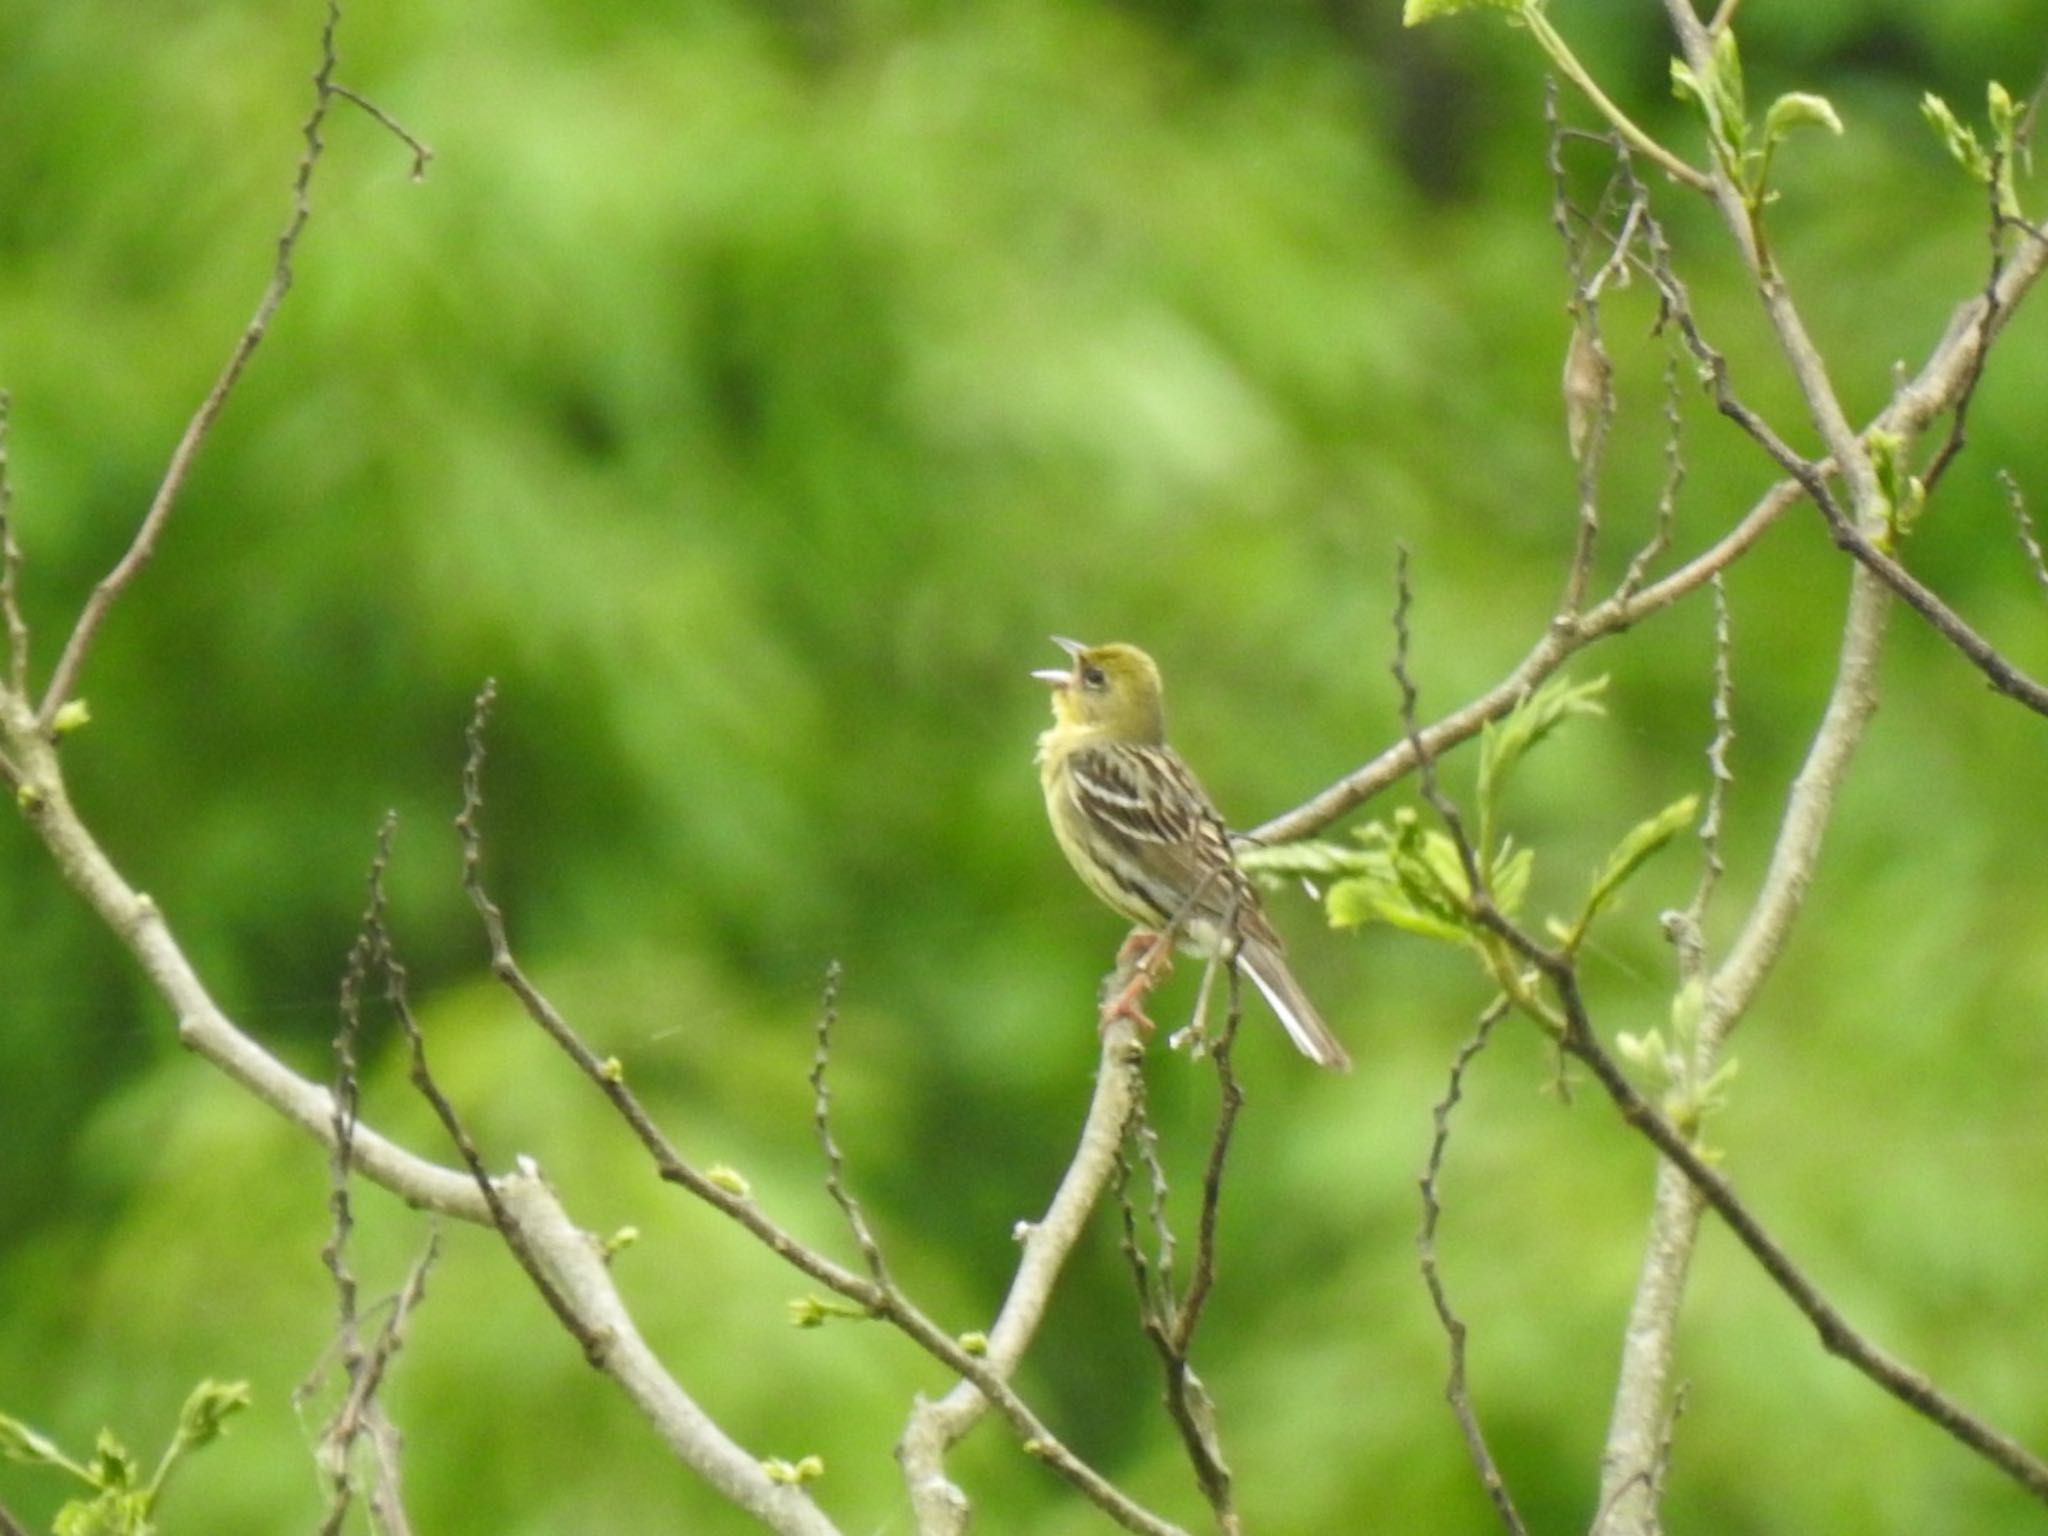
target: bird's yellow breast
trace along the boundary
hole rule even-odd
[[[1038,744],[1038,763],[1048,816],[1055,838],[1074,871],[1100,900],[1126,920],[1143,927],[1157,927],[1161,914],[1116,878],[1096,833],[1089,825],[1072,785],[1072,763],[1075,753],[1094,741],[1096,732],[1064,722],[1041,734]]]

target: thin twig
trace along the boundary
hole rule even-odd
[[[1658,494],[1651,537],[1631,559],[1616,593],[1625,598],[1639,591],[1650,570],[1670,546],[1675,530],[1677,501],[1686,477],[1680,373],[1681,343],[1667,323],[1671,313],[1667,304],[1661,311],[1655,330],[1665,339],[1665,360],[1662,379],[1662,410],[1664,425],[1664,474]],[[1635,207],[1641,190],[1624,147],[1618,147],[1618,176],[1632,189],[1631,206]],[[1646,264],[1661,295],[1668,291],[1665,279],[1672,274],[1657,272],[1658,255],[1654,248]]]
[[[1409,572],[1410,556],[1405,542],[1396,544],[1395,603],[1392,619],[1395,642],[1391,671],[1400,693],[1400,723],[1418,763],[1418,778],[1421,795],[1452,832],[1473,902],[1489,902],[1482,864],[1455,803],[1444,793],[1438,781],[1434,759],[1417,724],[1418,691],[1410,671],[1411,640],[1410,617],[1413,595]]]
[[[1935,631],[1979,670],[1994,691],[2036,713],[2048,717],[2048,687],[2012,662],[1933,591],[1872,540],[1837,507],[1826,503],[1822,508],[1835,543],[1851,555],[1924,618]]]
[[[1229,1006],[1223,1031],[1212,1052],[1218,1083],[1218,1115],[1204,1169],[1195,1256],[1188,1287],[1176,1314],[1173,1342],[1177,1351],[1184,1355],[1190,1346],[1215,1281],[1216,1238],[1225,1169],[1236,1123],[1246,1098],[1233,1068],[1232,1051],[1242,1015],[1240,967],[1232,963],[1226,970]]]
[[[1475,1469],[1506,1530],[1513,1536],[1527,1536],[1527,1529],[1489,1447],[1470,1398],[1466,1375],[1466,1325],[1454,1310],[1441,1277],[1435,1241],[1442,1210],[1439,1193],[1441,1171],[1449,1143],[1451,1115],[1462,1098],[1464,1076],[1470,1064],[1486,1046],[1494,1028],[1510,1011],[1509,999],[1502,996],[1481,1013],[1475,1032],[1459,1049],[1452,1062],[1445,1093],[1432,1108],[1433,1133],[1425,1168],[1419,1182],[1423,1213],[1417,1236],[1418,1264],[1448,1344],[1449,1364],[1444,1391],[1463,1435]]]
[[[514,1219],[463,1120],[432,1074],[425,1049],[424,1034],[411,1008],[407,969],[397,954],[390,935],[383,878],[396,828],[396,814],[388,813],[380,829],[377,856],[372,866],[371,899],[364,921],[371,963],[383,978],[385,1002],[400,1025],[409,1047],[409,1080],[434,1111],[476,1185],[506,1246],[593,1368],[604,1369],[608,1339],[589,1326],[558,1287],[533,1250],[521,1225]]]
[[[18,698],[29,698],[30,635],[19,605],[19,580],[22,556],[14,527],[10,453],[11,423],[11,396],[0,389],[0,620],[4,620],[7,648],[7,685]]]
[[[1165,1374],[1165,1400],[1199,1485],[1223,1536],[1240,1536],[1243,1522],[1234,1504],[1232,1473],[1222,1447],[1214,1401],[1190,1363],[1192,1344],[1215,1282],[1217,1229],[1227,1157],[1244,1096],[1230,1058],[1242,1015],[1240,967],[1228,964],[1228,1012],[1223,1030],[1212,1050],[1218,1081],[1218,1116],[1204,1170],[1194,1259],[1186,1292],[1173,1303],[1170,1281],[1161,1293],[1169,1305],[1151,1310],[1144,1318],[1145,1331],[1159,1354]],[[1226,929],[1235,923],[1234,914],[1226,919]]]
[[[1987,275],[1969,333],[1971,337],[1963,383],[1954,404],[1949,431],[1922,476],[1924,494],[1931,494],[1965,444],[1967,414],[1982,377],[1999,321],[1999,295],[2006,262],[2004,231],[2007,220],[2000,201],[2002,150],[1993,145],[1987,178],[1989,263]]]
[[[1696,936],[1703,931],[1706,910],[1725,868],[1722,852],[1722,838],[1727,792],[1733,781],[1728,756],[1736,735],[1733,713],[1732,620],[1724,580],[1717,575],[1712,585],[1715,622],[1712,709],[1713,732],[1706,753],[1710,782],[1705,811],[1697,831],[1702,853],[1702,871],[1685,914]]]
[[[816,1050],[809,1080],[813,1090],[813,1122],[826,1162],[826,1189],[842,1212],[876,1285],[887,1291],[893,1287],[880,1249],[858,1201],[845,1186],[843,1157],[832,1133],[830,1119],[830,1093],[826,1076],[830,1059],[832,1030],[837,1020],[840,988],[844,972],[836,959],[828,965],[816,1028]]]
[[[2000,469],[1998,478],[2014,520],[2017,538],[2030,571],[2044,593],[2048,593],[2048,559],[2036,534],[2034,524],[2024,496],[2016,479],[2009,470]]]
[[[428,166],[434,157],[434,151],[381,106],[346,85],[336,82],[329,85],[330,92],[358,107],[405,144],[413,156],[411,178],[415,183],[424,180]]]
[[[1835,542],[1914,608],[1956,649],[1980,669],[1995,690],[2039,714],[2048,715],[2048,689],[2005,656],[1877,543],[1865,526],[1875,519],[1846,511],[1827,485],[1828,466],[1799,456],[1770,425],[1735,394],[1724,356],[1705,339],[1694,319],[1684,284],[1673,273],[1662,235],[1654,220],[1644,222],[1664,294],[1688,346],[1701,363],[1719,410],[1743,428],[1804,491],[1820,511]],[[1960,413],[1982,369],[1982,354],[2002,319],[2007,268],[2000,265],[1972,310],[1963,333],[1981,338],[1975,344],[1957,340],[1951,398]],[[1816,391],[1825,387],[1825,375],[1805,338],[1779,282],[1765,284],[1804,389]],[[1864,481],[1850,477],[1857,507],[1865,506],[1876,492],[1869,459],[1859,444],[1852,450]]]
[[[341,17],[340,0],[329,0],[320,42],[320,60],[313,77],[315,102],[300,132],[304,144],[292,182],[289,213],[277,244],[273,268],[253,315],[233,347],[224,366],[175,446],[162,480],[124,555],[91,592],[64,646],[36,715],[40,727],[47,730],[74,689],[88,652],[113,605],[153,555],[200,448],[270,326],[293,281],[293,257],[311,216],[310,187],[325,146],[322,133],[333,101],[338,95],[363,106],[414,150],[416,175],[424,168],[423,145],[389,118],[333,79],[339,62],[336,40]]]
[[[1138,1298],[1141,1324],[1163,1307],[1152,1258],[1140,1236],[1138,1203],[1130,1188],[1139,1163],[1126,1150],[1152,1134],[1141,1075],[1137,1094],[1127,1126],[1125,1143],[1116,1154],[1114,1187],[1118,1203],[1121,1235],[1120,1246],[1130,1270]],[[1162,1212],[1166,1193],[1164,1175],[1155,1158],[1148,1158],[1152,1209],[1158,1226],[1156,1213]],[[1170,1229],[1164,1229],[1166,1237],[1170,1240]]]
[[[349,1187],[359,1103],[359,1081],[356,1048],[361,1026],[361,998],[371,963],[371,940],[364,930],[351,947],[341,986],[338,1027],[334,1037],[333,1136],[329,1160],[331,1231],[320,1255],[336,1291],[337,1337],[345,1400],[352,1396],[364,1370],[357,1314],[358,1285],[346,1257],[354,1222]],[[329,1484],[329,1500],[320,1536],[337,1536],[352,1502],[354,1489],[347,1469],[355,1422],[345,1427],[340,1408],[322,1435],[318,1460]],[[370,881],[372,892],[381,891],[389,841],[379,841]]]
[[[1149,1104],[1143,1075],[1136,1075],[1123,1144],[1118,1148],[1115,1186],[1119,1202],[1125,1255],[1139,1295],[1141,1324],[1171,1309],[1176,1240],[1167,1212],[1169,1185],[1159,1150],[1159,1136],[1149,1117]],[[1152,1237],[1149,1252],[1140,1236],[1137,1204],[1130,1191],[1131,1178],[1141,1165],[1146,1175],[1149,1192],[1147,1219]]]
[[[401,1438],[381,1406],[378,1395],[387,1370],[401,1346],[404,1327],[425,1294],[426,1277],[438,1252],[438,1230],[430,1232],[428,1244],[386,1310],[386,1318],[368,1351],[361,1346],[357,1282],[346,1260],[354,1223],[349,1191],[360,1104],[358,1051],[363,993],[379,954],[371,923],[382,924],[382,895],[391,843],[380,839],[370,878],[370,907],[350,952],[341,987],[338,1026],[333,1045],[336,1063],[330,1179],[331,1234],[321,1253],[336,1289],[338,1322],[336,1344],[343,1386],[340,1400],[318,1438],[316,1459],[329,1485],[329,1498],[320,1536],[339,1536],[357,1489],[349,1467],[356,1440],[368,1439],[374,1471],[369,1499],[373,1522],[387,1536],[403,1536],[410,1530],[399,1489],[398,1451]],[[295,1406],[314,1393],[326,1370],[323,1363],[293,1393]]]

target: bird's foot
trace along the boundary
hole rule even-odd
[[[1143,1036],[1149,1036],[1156,1026],[1142,1011],[1143,1000],[1171,966],[1171,946],[1157,933],[1142,928],[1133,930],[1119,950],[1115,969],[1105,987],[1105,997],[1100,1016],[1100,1029],[1105,1033],[1119,1019],[1129,1019]]]
[[[1133,1024],[1141,1038],[1149,1038],[1157,1026],[1143,1013],[1141,1002],[1145,990],[1135,986],[1126,988],[1102,1008],[1099,1020],[1099,1033],[1106,1037],[1111,1028],[1121,1020],[1128,1020]]]

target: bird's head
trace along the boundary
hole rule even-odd
[[[1149,655],[1132,645],[1117,643],[1093,646],[1055,636],[1053,641],[1071,656],[1071,668],[1038,670],[1031,675],[1051,685],[1054,716],[1061,726],[1087,730],[1118,742],[1156,745],[1164,742],[1163,690],[1159,670]]]

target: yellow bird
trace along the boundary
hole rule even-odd
[[[1187,765],[1165,741],[1162,679],[1147,653],[1127,644],[1092,646],[1054,637],[1071,658],[1071,668],[1040,670],[1031,675],[1051,685],[1054,726],[1039,737],[1037,758],[1050,821],[1059,845],[1085,884],[1112,909],[1155,939],[1171,928],[1181,949],[1204,958],[1236,959],[1258,988],[1299,1050],[1320,1067],[1348,1071],[1351,1061],[1290,972],[1281,940],[1262,911],[1257,891],[1235,862],[1226,825]],[[1128,1011],[1143,977],[1109,1012]]]

